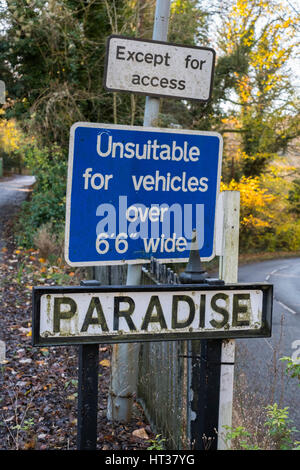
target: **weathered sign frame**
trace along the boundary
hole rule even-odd
[[[102,257],[95,253],[94,259],[81,259],[77,261],[73,260],[70,254],[71,246],[73,243],[74,234],[71,228],[72,210],[76,210],[74,207],[74,194],[76,193],[74,186],[78,178],[74,178],[74,166],[77,160],[84,162],[89,159],[82,158],[76,159],[77,152],[78,138],[76,141],[76,130],[102,131],[123,133],[127,132],[130,134],[147,136],[163,134],[168,138],[195,139],[198,137],[202,142],[207,141],[211,138],[218,140],[218,155],[213,154],[217,166],[214,178],[215,191],[212,194],[215,201],[213,219],[213,223],[214,227],[211,240],[212,249],[208,257],[201,253],[201,257],[202,261],[209,261],[215,257],[216,251],[216,236],[217,214],[216,206],[218,197],[220,193],[220,186],[223,146],[223,141],[222,137],[219,133],[211,131],[200,131],[181,129],[156,128],[150,127],[120,125],[101,123],[78,122],[72,125],[70,135],[66,204],[65,245],[65,261],[71,266],[100,266],[132,264],[141,264],[150,263],[150,254],[128,259],[128,253],[118,256],[117,260],[109,258],[106,255]],[[162,263],[180,263],[188,261],[188,257],[185,253],[180,256],[160,257],[158,253],[157,259]],[[80,236],[80,253],[83,254],[87,247],[92,247],[91,242],[83,244]],[[131,160],[123,159],[128,167],[127,172],[131,170],[130,164]],[[103,202],[109,202],[111,197],[106,196]],[[158,192],[157,194],[164,194],[168,195],[168,190],[164,193]],[[78,226],[82,232],[82,224]],[[197,199],[195,195],[195,204],[197,204]],[[115,252],[115,250],[111,250],[107,253]],[[182,192],[180,191],[180,198],[182,198]],[[195,172],[200,171],[196,168]],[[155,168],[152,163],[151,167]],[[184,205],[185,201],[181,203]]]
[[[214,286],[207,284],[198,285],[192,284],[165,286],[103,286],[99,287],[73,286],[67,286],[33,287],[33,310],[32,341],[34,346],[64,345],[79,344],[121,343],[151,341],[186,340],[201,339],[271,337],[273,286],[270,284],[256,284],[231,284],[220,286]],[[161,292],[183,292],[208,291],[225,292],[234,290],[257,290],[261,291],[263,296],[262,309],[262,323],[260,328],[235,330],[230,328],[220,331],[215,330],[203,331],[174,332],[170,331],[161,333],[146,333],[127,334],[123,332],[122,334],[83,336],[42,337],[40,334],[41,296],[48,294],[63,294],[61,295],[84,293],[96,294],[113,293],[126,293],[147,292],[155,294]]]
[[[110,35],[107,40],[106,51],[105,66],[103,80],[103,85],[106,90],[110,92],[126,92],[148,96],[165,98],[186,99],[191,99],[194,101],[207,102],[211,99],[213,86],[213,81],[216,55],[215,50],[209,47],[192,46],[184,44],[171,43],[164,41],[146,39],[134,38],[124,36],[120,35]],[[208,97],[204,99],[200,98],[190,97],[185,94],[179,95],[175,95],[171,93],[152,93],[148,91],[147,92],[132,90],[134,89],[116,88],[112,87],[107,84],[108,76],[108,67],[110,47],[110,41],[113,39],[117,39],[126,40],[139,43],[143,43],[157,45],[161,44],[167,46],[171,48],[184,48],[188,50],[197,50],[208,51],[212,53],[212,60],[211,73]]]

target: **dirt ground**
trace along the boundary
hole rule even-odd
[[[32,304],[32,288],[45,268],[41,266],[38,251],[21,249],[14,244],[12,212],[16,214],[16,207],[13,203],[10,211],[9,204],[0,213],[1,242],[0,275],[0,397],[0,450],[77,450],[76,438],[77,434],[77,396],[78,374],[78,346],[39,348],[31,346]],[[97,424],[97,450],[143,450],[150,446],[150,441],[154,436],[140,406],[135,401],[131,421],[125,424],[113,423],[106,418],[108,392],[110,381],[110,365],[111,347],[107,345],[99,345],[98,419]],[[55,274],[42,277],[43,285],[55,285]],[[69,274],[69,284],[76,283],[76,279]],[[137,437],[136,433],[142,432],[144,438]]]

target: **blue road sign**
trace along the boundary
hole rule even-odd
[[[197,239],[202,260],[211,260],[214,256],[214,243],[216,204],[220,180],[222,152],[222,138],[218,133],[208,132],[88,123],[76,123],[71,128],[70,139],[66,215],[65,257],[68,264],[74,266],[107,265],[130,263],[145,263],[154,257],[164,262],[184,262],[188,260],[193,229],[197,229]]]

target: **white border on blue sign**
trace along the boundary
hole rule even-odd
[[[182,129],[174,129],[154,127],[133,126],[109,124],[105,123],[76,122],[70,128],[69,151],[67,181],[66,204],[65,242],[65,260],[68,265],[75,267],[102,266],[136,264],[146,264],[152,261],[148,258],[141,258],[133,260],[125,260],[86,261],[74,262],[70,261],[69,256],[70,228],[71,202],[72,181],[73,167],[74,148],[75,132],[78,127],[83,127],[126,130],[130,131],[154,132],[201,135],[219,137],[219,142],[218,169],[216,191],[216,205],[220,189],[220,185],[223,149],[223,139],[220,133],[209,131],[201,131]],[[201,261],[207,262],[212,260],[216,255],[215,251],[216,237],[217,211],[215,209],[214,231],[213,252],[210,257],[201,257]],[[188,262],[189,258],[160,258],[156,260],[160,263],[181,263]]]

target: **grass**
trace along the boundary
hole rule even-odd
[[[260,359],[266,366],[263,373],[258,361],[252,354],[244,342],[238,342],[236,346],[236,360],[233,405],[233,413],[232,426],[227,431],[227,436],[231,441],[231,450],[280,450],[297,449],[297,441],[298,433],[289,417],[289,409],[286,405],[287,399],[285,392],[286,385],[288,380],[287,366],[282,359],[282,341],[284,333],[284,317],[281,318],[279,337],[270,345],[272,352],[268,358],[264,357]],[[246,375],[245,368],[255,361],[257,373],[250,376]],[[291,404],[297,406],[292,400]]]
[[[279,259],[290,258],[300,257],[300,251],[295,251],[291,252],[285,251],[281,251],[283,252],[271,252],[240,254],[239,257],[239,265],[242,265],[252,263],[269,260],[275,259]]]

